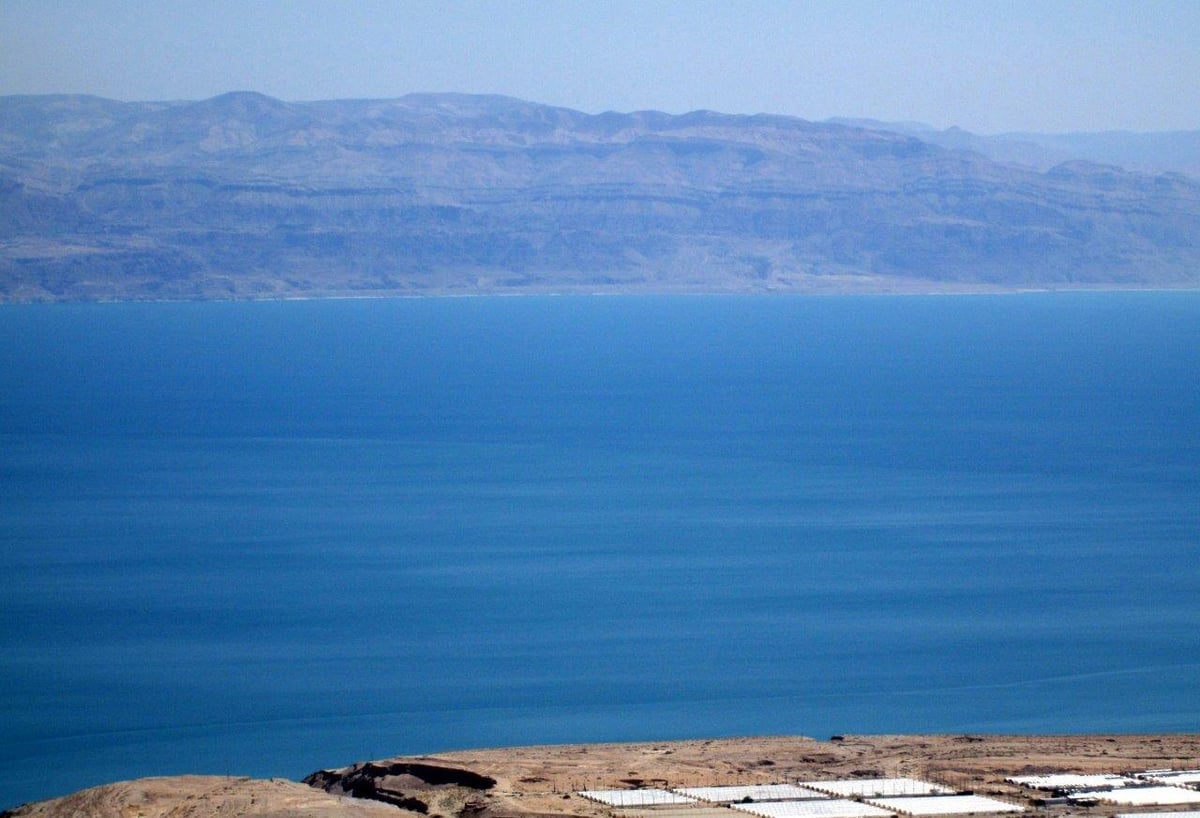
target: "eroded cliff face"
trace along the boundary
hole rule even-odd
[[[8,300],[136,298],[240,298],[312,295],[577,291],[837,291],[1093,285],[1194,286],[1200,283],[1200,184],[1177,174],[1143,175],[1075,161],[1043,171],[992,162],[978,154],[943,148],[903,134],[781,117],[642,113],[592,115],[499,97],[415,95],[396,100],[289,103],[242,92],[195,103],[121,103],[85,97],[0,97],[0,297]]]
[[[483,814],[491,805],[490,800],[480,796],[495,787],[497,780],[465,769],[414,762],[368,762],[337,770],[322,770],[305,777],[302,782],[330,793],[381,802],[415,813],[429,814],[432,806],[442,815],[470,816]]]

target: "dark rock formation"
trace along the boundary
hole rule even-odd
[[[383,802],[407,810],[424,814],[429,812],[428,796],[446,788],[462,788],[483,793],[497,785],[495,780],[468,770],[420,763],[407,763],[367,762],[340,770],[320,770],[303,779],[303,783],[330,793]],[[464,801],[463,813],[476,814],[487,809],[487,803],[473,797]]]

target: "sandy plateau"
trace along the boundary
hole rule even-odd
[[[1200,767],[1200,734],[1133,736],[845,736],[823,741],[799,737],[776,737],[534,747],[465,751],[391,759],[315,773],[304,782],[199,776],[145,779],[89,789],[66,797],[18,807],[4,816],[127,818],[185,818],[191,816],[242,816],[361,818],[404,815],[434,818],[539,818],[558,815],[585,818],[707,818],[740,815],[723,808],[671,807],[638,810],[610,808],[577,796],[577,790],[804,782],[831,778],[912,776],[1017,803],[1039,814],[1104,816],[1155,809],[1108,806],[1034,806],[1045,795],[1004,782],[1008,776],[1050,772],[1121,772],[1160,768],[1193,769]],[[1161,811],[1200,810],[1200,791],[1192,807],[1163,807]]]

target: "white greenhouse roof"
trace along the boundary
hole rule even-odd
[[[850,800],[825,798],[799,801],[783,801],[749,804],[732,804],[733,809],[753,814],[765,818],[874,818],[892,815],[885,810]]]
[[[648,789],[618,790],[594,790],[580,791],[578,795],[614,807],[638,807],[692,804],[696,803],[694,799],[662,789],[646,788]]]
[[[1166,784],[1189,785],[1200,784],[1200,770],[1184,770],[1180,771],[1170,770],[1154,770],[1139,773],[1137,777]]]
[[[720,786],[685,788],[676,788],[675,792],[703,801],[718,803],[729,803],[746,800],[755,802],[768,801],[797,800],[827,797],[819,792],[790,784],[768,784],[770,785]]]
[[[1121,787],[1133,782],[1128,779],[1118,775],[1108,774],[1083,774],[1062,773],[1054,774],[1009,777],[1007,781],[1031,788],[1043,790],[1063,790],[1093,788],[1112,788]]]
[[[1105,791],[1087,793],[1086,796],[1121,805],[1139,805],[1143,806],[1200,803],[1200,792],[1180,787],[1166,786],[1154,786],[1150,787],[1130,787]]]
[[[917,816],[934,815],[951,815],[981,813],[1022,812],[1023,808],[1017,805],[976,795],[941,795],[930,797],[926,796],[882,798],[871,798],[871,803],[896,812]]]
[[[832,795],[844,797],[877,797],[911,795],[947,794],[954,792],[952,789],[935,784],[907,777],[890,778],[834,780],[811,782],[801,782],[806,786]]]
[[[630,807],[619,809],[620,818],[750,818],[750,816],[741,816],[731,812],[727,806],[714,804],[688,804],[684,805],[651,806],[642,808]]]
[[[1200,818],[1200,811],[1178,811],[1174,812],[1156,812],[1152,813],[1152,818]],[[1126,813],[1124,814],[1118,814],[1115,818],[1147,818],[1147,813]]]

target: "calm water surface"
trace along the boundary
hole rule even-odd
[[[914,298],[548,298],[0,307],[0,807],[119,778],[186,772],[299,777],[316,768],[387,755],[475,746],[767,733],[1196,731],[1200,722],[1200,293]]]

